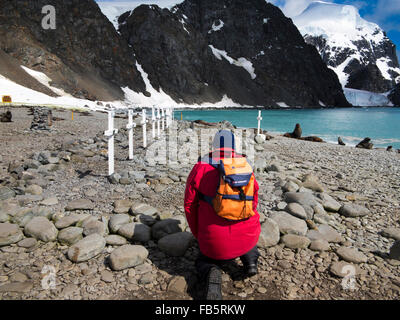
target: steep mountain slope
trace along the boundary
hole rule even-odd
[[[384,31],[377,25],[361,18],[356,7],[349,5],[342,5],[317,1],[310,4],[308,8],[300,15],[292,19],[304,37],[306,42],[316,46],[326,64],[336,72],[343,87],[376,92],[388,92],[396,83],[400,82],[400,70],[395,46],[386,35]]]
[[[30,94],[53,101],[51,97],[68,94],[81,99],[110,101],[125,100],[130,103],[146,106],[154,104],[175,104],[188,105],[210,103],[229,106],[296,106],[300,107],[349,106],[335,72],[326,67],[314,46],[308,45],[290,19],[286,18],[278,8],[261,0],[251,0],[244,2],[240,0],[187,0],[169,10],[150,5],[141,6],[120,16],[118,33],[94,0],[42,0],[32,1],[17,0],[0,2],[0,77],[2,84],[18,95],[19,84],[35,91],[24,90],[24,98]],[[56,30],[44,30],[41,23],[43,18],[42,9],[46,5],[54,5],[57,15]]]
[[[393,104],[394,105],[400,107],[400,84],[397,84],[394,89],[390,92],[389,97],[389,98]]]
[[[0,51],[3,59],[9,60],[34,70],[45,73],[52,81],[51,85],[56,88],[62,89],[76,97],[94,100],[124,100],[124,93],[120,87],[129,87],[138,92],[145,92],[145,85],[136,67],[134,58],[131,50],[124,40],[120,37],[93,0],[42,0],[32,1],[15,0],[11,1],[1,1],[0,12]],[[12,75],[9,79],[49,95],[48,89],[36,83],[33,78],[20,70]],[[44,30],[41,24],[43,16],[42,7],[46,5],[54,5],[56,12],[56,30]],[[26,77],[31,82],[36,84],[31,85],[27,84]]]
[[[147,74],[152,86],[157,89],[161,88],[175,100],[190,104],[208,101],[218,101],[225,95],[240,104],[258,106],[277,106],[287,104],[291,106],[313,107],[322,106],[348,106],[336,74],[325,65],[314,46],[307,45],[290,19],[286,18],[279,9],[263,0],[252,0],[244,2],[239,0],[223,0],[219,1],[205,0],[187,0],[170,10],[163,10],[156,6],[141,6],[119,17],[119,31],[132,47],[139,64]]]

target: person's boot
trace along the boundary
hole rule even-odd
[[[206,296],[206,300],[222,300],[222,294],[221,290],[222,278],[221,270],[220,269],[216,267],[212,267],[209,272],[208,275],[207,279]]]
[[[255,276],[258,272],[257,263],[253,263],[253,264],[246,265],[245,268],[246,275],[250,277]]]

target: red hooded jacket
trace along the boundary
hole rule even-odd
[[[229,221],[218,216],[213,208],[209,203],[199,200],[199,193],[212,197],[214,197],[217,189],[220,177],[219,171],[209,164],[204,162],[198,162],[192,170],[187,180],[185,195],[184,206],[186,217],[190,228],[193,234],[197,239],[199,244],[200,250],[205,256],[217,260],[230,260],[242,256],[256,246],[258,241],[261,228],[257,210],[259,185],[256,180],[253,204],[254,216],[244,221]],[[237,154],[231,149],[219,149],[210,154],[216,160],[223,158],[228,152],[228,157],[241,157],[241,155]]]

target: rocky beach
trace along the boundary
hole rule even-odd
[[[0,300],[72,299],[77,300],[163,300],[167,299],[186,300],[202,298],[202,286],[197,279],[194,263],[198,253],[198,246],[187,225],[183,209],[183,203],[186,179],[198,157],[208,150],[199,146],[202,135],[223,127],[232,129],[237,135],[244,132],[225,122],[211,126],[200,122],[178,121],[156,142],[151,137],[151,124],[147,126],[149,145],[147,149],[142,148],[142,129],[139,118],[134,133],[134,160],[128,160],[127,118],[119,116],[114,120],[119,132],[115,138],[115,174],[108,178],[107,140],[103,133],[107,128],[107,114],[96,112],[74,112],[53,108],[51,127],[44,125],[49,116],[35,114],[41,125],[32,124],[34,117],[28,107],[12,108],[12,122],[0,123]],[[245,150],[250,150],[257,180],[260,186],[258,208],[263,229],[258,244],[261,255],[258,275],[243,279],[240,259],[224,266],[222,293],[226,300],[352,300],[357,299],[398,300],[400,291],[400,153],[375,149],[371,150],[295,139],[265,133],[257,137],[252,129],[241,139]],[[167,159],[166,154],[174,154],[174,145],[164,143],[175,135],[175,160]]]

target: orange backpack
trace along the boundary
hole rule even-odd
[[[212,158],[208,157],[204,158],[202,161],[211,165],[219,171],[220,175],[220,182],[214,197],[211,197],[204,195],[199,198],[209,203],[214,209],[218,216],[231,221],[240,221],[245,220],[255,215],[253,210],[254,190],[254,177],[252,168],[245,156],[244,157],[234,158],[229,158],[221,159],[217,164]]]

